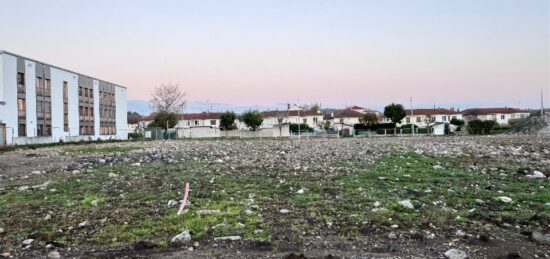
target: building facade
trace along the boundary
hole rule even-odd
[[[0,132],[0,145],[17,145],[90,140],[127,139],[127,91],[124,87],[100,80],[65,69],[5,51],[0,51]]]
[[[466,123],[473,120],[492,120],[501,125],[508,125],[512,121],[526,118],[530,115],[529,111],[521,110],[521,109],[505,107],[504,108],[477,108],[467,109],[463,111],[463,116]]]
[[[422,109],[406,110],[406,116],[401,122],[398,126],[409,124],[413,124],[418,127],[426,127],[431,125],[435,123],[440,123],[449,124],[453,118],[454,119],[462,120],[462,114],[460,111],[453,109],[436,108],[434,109]],[[392,120],[386,119],[387,123]]]

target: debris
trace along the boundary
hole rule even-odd
[[[78,224],[78,227],[82,228],[86,227],[90,225],[90,221],[88,220],[86,220]]]
[[[241,240],[241,236],[227,236],[225,237],[218,237],[213,239],[216,241],[220,240],[223,241],[236,241]]]
[[[182,201],[179,209],[177,213],[177,215],[181,215],[183,213],[185,205],[186,205],[188,197],[189,191],[189,182],[186,182],[185,185],[184,197]]]
[[[59,252],[55,250],[53,252],[52,250],[49,254],[48,252],[47,258],[53,259],[57,259],[61,258],[61,256]]]
[[[550,234],[546,234],[544,235],[539,232],[535,232],[537,231],[533,232],[531,236],[532,240],[538,243],[545,244],[550,244]]]
[[[34,239],[27,239],[23,241],[22,244],[25,245],[31,245],[34,241]]]
[[[286,214],[290,213],[290,210],[286,209],[281,209],[280,212],[282,214]]]

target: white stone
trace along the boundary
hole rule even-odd
[[[497,198],[499,200],[505,203],[509,203],[513,201],[512,200],[510,197],[503,196],[501,196]]]
[[[382,204],[378,201],[377,201],[372,205],[376,208],[377,208]]]
[[[50,215],[52,214],[47,214],[44,218],[44,220],[50,220],[52,216]]]
[[[280,212],[282,214],[286,214],[290,213],[290,210],[286,209],[281,209]]]
[[[433,169],[436,170],[444,169],[445,168],[439,165],[435,165],[434,164]]]
[[[542,172],[538,171],[534,171],[532,175],[527,175],[528,178],[537,179],[545,179],[546,177]]]
[[[181,233],[175,236],[171,239],[171,243],[173,244],[177,244],[185,242],[188,242],[192,240],[192,238],[189,232],[189,231],[186,230]]]
[[[299,194],[303,194],[304,193],[304,189],[300,189],[295,193]]]
[[[80,223],[79,224],[78,226],[82,228],[87,226],[91,224],[90,223],[88,220],[86,220]]]
[[[399,201],[398,204],[402,206],[410,209],[414,209],[414,207],[410,200],[401,200],[403,201]]]
[[[34,241],[34,239],[27,239],[23,241],[22,244],[25,245],[31,245]]]
[[[114,178],[118,177],[118,175],[114,173],[112,173],[112,172],[108,174],[109,179],[110,178]]]
[[[450,259],[464,259],[468,258],[467,254],[464,251],[456,249],[450,249],[444,253],[445,257],[445,258]]]
[[[61,256],[59,252],[57,251],[50,251],[52,252],[48,253],[47,257],[51,259],[57,259],[61,258]]]

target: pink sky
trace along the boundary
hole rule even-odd
[[[0,23],[1,43],[0,48],[114,82],[128,87],[129,99],[148,100],[153,87],[163,83],[178,83],[188,94],[189,99],[238,104],[265,104],[294,102],[298,99],[305,103],[378,105],[390,102],[407,102],[411,96],[417,103],[467,103],[537,106],[541,89],[549,93],[549,7],[547,1],[528,0],[524,1],[493,0],[489,1],[439,1],[429,0],[407,1],[243,1],[229,3],[220,1],[119,1],[69,2],[49,1],[16,1],[4,4]],[[16,19],[16,13],[29,12],[28,19]],[[28,10],[29,4],[37,7]]]

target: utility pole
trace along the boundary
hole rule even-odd
[[[415,136],[415,132],[414,115],[414,111],[412,101],[412,97],[410,98],[411,112],[411,127],[413,136]]]
[[[543,98],[543,90],[541,90],[541,116],[544,115],[544,111]]]

